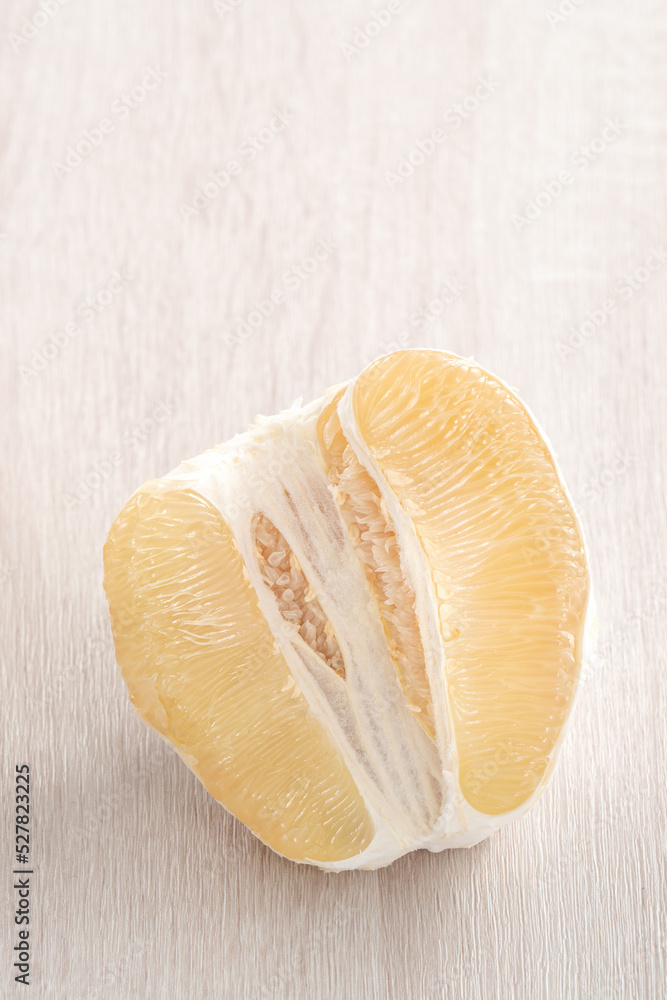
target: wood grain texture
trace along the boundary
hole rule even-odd
[[[0,995],[66,1000],[209,1000],[653,1000],[667,996],[665,550],[666,299],[667,9],[660,3],[586,0],[556,23],[557,1],[404,0],[390,23],[358,51],[343,50],[376,8],[360,0],[211,3],[68,3],[22,41],[39,6],[26,0],[3,5],[0,299],[2,305],[1,682],[2,812],[11,817],[14,762],[31,762],[34,806],[33,985],[28,992],[12,983],[11,823],[1,824],[3,922]],[[370,357],[398,343],[442,347],[475,358],[518,388],[551,436],[588,533],[600,621],[600,658],[585,680],[561,761],[548,790],[528,817],[475,849],[433,856],[421,851],[379,872],[327,875],[275,857],[212,801],[174,754],[134,717],[114,660],[101,581],[101,546],[112,519],[139,483],[245,428],[257,412],[270,413],[354,374]],[[438,127],[447,137],[403,180],[387,178]],[[67,172],[54,166],[105,118],[112,128]],[[285,279],[321,239],[337,244],[311,275]],[[246,336],[240,322],[277,288],[285,299]],[[482,76],[490,93],[460,117],[454,108],[478,89]],[[235,158],[241,169],[226,185],[209,177]],[[245,143],[255,134],[261,147],[252,158]],[[291,116],[279,133],[275,111]]]

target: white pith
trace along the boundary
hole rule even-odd
[[[340,385],[307,407],[296,406],[272,418],[262,418],[244,434],[179,466],[166,479],[198,493],[218,509],[231,527],[262,610],[298,686],[350,770],[375,824],[375,836],[364,852],[345,861],[316,864],[330,870],[380,867],[419,847],[434,851],[473,845],[530,808],[543,789],[565,731],[564,725],[540,787],[517,809],[499,816],[484,815],[471,808],[461,795],[457,783],[458,761],[445,686],[444,650],[429,567],[409,514],[402,508],[365,445],[352,407],[353,380],[337,406],[341,427],[358,461],[377,485],[397,539],[402,575],[413,592],[435,722],[436,745],[422,729],[401,688],[377,605],[322,462],[317,439],[317,421],[324,407],[341,391]],[[311,635],[300,634],[297,622],[283,618],[285,608],[257,558],[257,516],[264,515],[285,538],[303,575],[315,594],[344,661],[345,677],[330,668],[334,646],[318,651],[312,648]],[[589,597],[579,669],[592,652],[595,626]],[[530,413],[529,417],[545,442],[545,436]],[[550,448],[563,491],[568,494]]]

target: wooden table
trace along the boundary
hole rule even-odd
[[[0,259],[2,320],[2,671],[3,933],[0,995],[55,1000],[222,998],[226,1000],[651,1000],[666,997],[666,863],[665,507],[666,339],[667,9],[656,3],[384,0],[379,3],[233,0],[192,4],[20,2],[6,4],[0,80],[3,160]],[[409,856],[382,871],[328,875],[275,857],[216,804],[172,752],[134,716],[114,660],[101,579],[101,548],[112,519],[136,486],[302,396],[308,400],[391,347],[422,345],[472,356],[518,388],[553,440],[587,531],[597,591],[601,654],[585,680],[556,776],[531,815],[473,850]],[[31,993],[13,982],[13,773],[22,760],[32,768]],[[303,263],[320,243],[318,266]]]

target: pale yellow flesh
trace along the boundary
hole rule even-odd
[[[373,824],[350,773],[295,684],[262,613],[230,530],[218,512],[197,494],[154,481],[133,497],[115,521],[105,545],[105,581],[117,656],[134,705],[143,718],[172,742],[211,793],[274,850],[292,859],[334,862],[359,854],[372,840]]]
[[[520,806],[540,785],[571,705],[581,652],[581,628],[589,590],[585,558],[578,527],[546,446],[523,408],[503,385],[474,365],[436,351],[408,351],[382,358],[363,373],[354,389],[354,411],[362,436],[400,504],[411,517],[424,550],[437,600],[445,653],[444,687],[454,728],[462,793],[474,809],[496,815]]]

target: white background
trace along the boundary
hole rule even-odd
[[[2,463],[0,567],[2,642],[2,930],[0,995],[67,1000],[210,997],[237,1000],[459,1000],[651,1000],[665,996],[665,718],[665,418],[667,262],[650,253],[666,245],[667,12],[663,3],[585,0],[558,21],[556,1],[404,0],[386,28],[357,35],[375,8],[362,0],[242,0],[226,4],[72,0],[45,20],[33,0],[2,5],[0,240]],[[258,412],[270,413],[352,375],[371,357],[397,344],[440,347],[475,358],[518,389],[551,437],[586,527],[597,588],[601,657],[585,681],[555,778],[530,816],[475,849],[432,856],[421,852],[378,872],[328,875],[273,856],[214,802],[169,749],[134,717],[114,660],[101,582],[102,541],[114,516],[139,483],[245,428]],[[11,982],[13,763],[24,760],[32,766],[34,861],[32,992]],[[386,178],[438,127],[446,138],[403,179]],[[337,246],[303,282],[285,277],[323,238]],[[244,144],[267,126],[276,110],[293,116],[251,159]],[[285,299],[245,337],[241,325],[259,302],[282,288]],[[241,168],[228,184],[197,191],[235,157]],[[85,129],[101,140],[75,162]],[[462,290],[451,302],[437,301],[447,280]],[[481,102],[471,98],[483,77],[494,91]],[[132,93],[153,68],[153,90]]]

